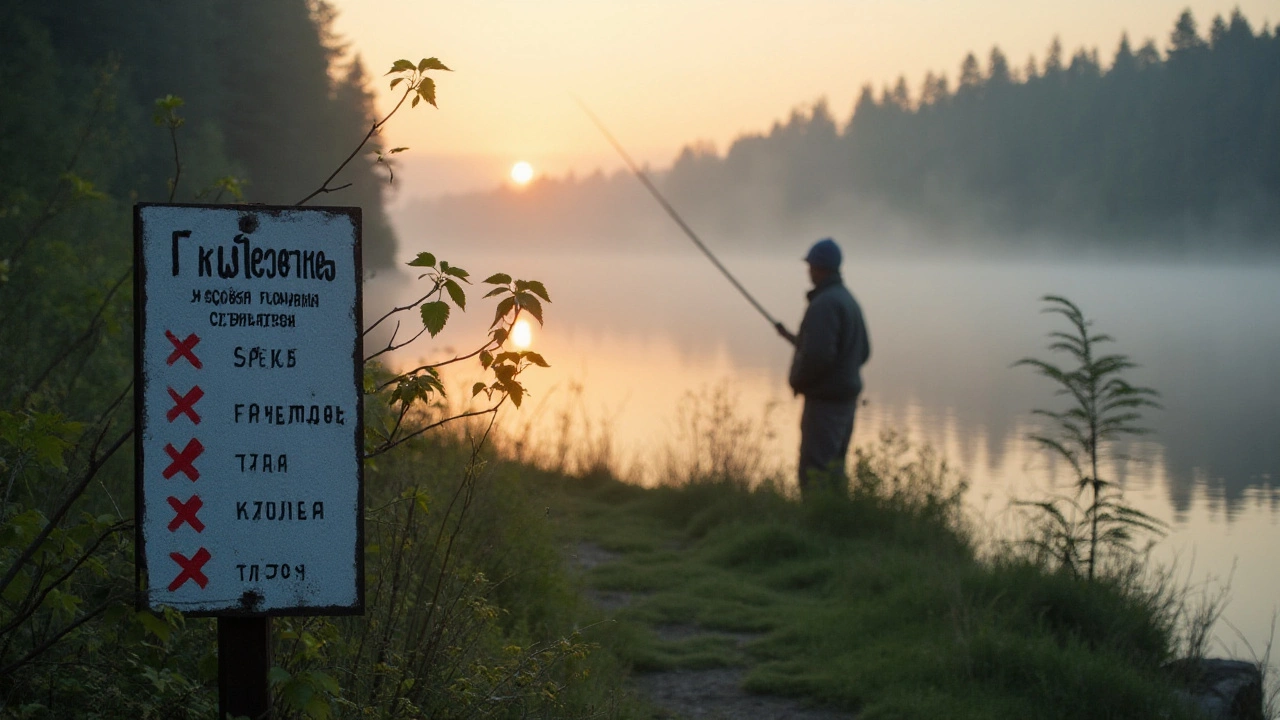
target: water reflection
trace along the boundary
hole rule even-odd
[[[1159,466],[1161,483],[1176,514],[1184,515],[1200,487],[1232,516],[1245,502],[1280,504],[1280,375],[1272,368],[1280,353],[1280,269],[1269,267],[1218,267],[966,262],[853,262],[846,267],[845,278],[865,309],[872,334],[873,356],[865,371],[870,424],[905,427],[940,445],[952,445],[958,462],[983,476],[1045,475],[1024,461],[1023,439],[1030,426],[1030,409],[1054,406],[1053,388],[1027,370],[1009,367],[1024,356],[1047,357],[1044,344],[1055,318],[1040,314],[1039,296],[1051,292],[1073,298],[1099,330],[1118,338],[1113,347],[1141,364],[1128,378],[1159,389],[1164,410],[1148,412],[1144,422],[1152,429]],[[552,291],[548,328],[538,332],[538,349],[556,366],[532,382],[534,393],[584,380],[591,406],[624,409],[627,416],[618,431],[627,446],[639,449],[662,436],[654,434],[680,394],[731,377],[747,403],[789,400],[784,378],[790,349],[699,256],[676,254],[669,256],[482,257],[467,261],[543,280]],[[774,314],[794,326],[803,310],[803,264],[796,259],[730,258],[727,264]],[[448,338],[476,337],[489,318],[477,309],[454,318]],[[416,354],[432,354],[426,344]]]
[[[868,444],[882,428],[898,429],[939,449],[974,481],[969,499],[979,508],[1003,509],[1010,500],[1069,483],[1069,475],[1024,439],[1037,426],[1031,408],[1056,407],[1051,384],[1012,362],[1027,356],[1046,357],[1046,336],[1058,318],[1040,314],[1042,294],[1068,296],[1140,366],[1127,379],[1160,390],[1163,409],[1145,414],[1153,435],[1123,449],[1137,460],[1110,468],[1142,510],[1173,523],[1175,532],[1160,547],[1166,558],[1195,556],[1200,568],[1228,568],[1240,561],[1234,587],[1236,622],[1255,638],[1264,633],[1280,593],[1269,555],[1280,539],[1277,512],[1280,508],[1280,378],[1273,367],[1280,356],[1280,268],[1272,266],[1158,266],[1131,264],[887,261],[856,261],[846,262],[845,279],[866,312],[874,351],[864,371],[867,405],[860,410],[855,443]],[[800,406],[784,383],[790,348],[701,257],[690,252],[661,256],[446,257],[481,276],[497,270],[545,282],[552,295],[546,327],[536,332],[534,346],[553,366],[530,377],[530,407],[548,417],[571,410],[607,434],[615,462],[641,481],[651,481],[676,436],[676,410],[686,395],[728,381],[747,413],[775,403],[775,435],[766,441],[780,475],[792,478]],[[773,314],[794,328],[804,308],[804,264],[795,258],[729,257],[724,262]],[[470,312],[453,317],[447,338],[482,338],[493,315],[476,301]],[[557,423],[525,423],[528,443],[555,449]],[[443,357],[446,348],[427,343],[407,357]],[[377,297],[387,286],[371,285],[365,307],[380,307]],[[459,388],[475,378],[455,377]]]

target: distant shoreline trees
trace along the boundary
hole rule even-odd
[[[1219,249],[1280,248],[1280,35],[1265,27],[1257,32],[1238,10],[1228,18],[1216,17],[1203,38],[1190,11],[1178,17],[1163,55],[1151,39],[1135,49],[1125,34],[1106,68],[1095,49],[1079,49],[1068,58],[1056,37],[1043,56],[1017,65],[995,46],[983,64],[973,52],[964,58],[954,85],[945,74],[929,73],[914,93],[903,76],[879,92],[865,85],[849,120],[841,126],[824,101],[796,111],[765,134],[739,136],[722,155],[703,143],[685,147],[667,171],[655,174],[666,193],[699,226],[750,248],[767,248],[781,234],[789,237],[815,223],[874,235],[895,227],[961,245],[980,245],[997,237],[1004,245],[1087,237],[1099,245],[1116,248],[1212,252]],[[488,235],[497,222],[558,244],[577,231],[602,239],[651,226],[626,192],[627,178],[597,176],[540,181],[520,194],[503,190],[420,203],[415,216],[440,232],[457,238]]]

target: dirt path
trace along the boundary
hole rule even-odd
[[[847,713],[807,708],[796,700],[748,693],[742,688],[747,668],[714,668],[703,670],[684,670],[642,673],[633,676],[633,682],[638,691],[662,711],[654,717],[673,720],[849,720],[856,716]],[[693,624],[655,626],[651,628],[662,640],[681,640],[700,636],[729,637],[742,646],[757,636],[751,634],[714,632]],[[619,555],[588,543],[580,543],[570,550],[570,558],[578,569],[585,571],[618,559]],[[624,592],[588,590],[588,597],[601,609],[612,616],[632,602],[635,594]]]

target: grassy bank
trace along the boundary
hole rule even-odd
[[[752,692],[801,698],[807,703],[858,712],[860,718],[1190,718],[1172,698],[1172,685],[1159,666],[1177,654],[1182,607],[1175,592],[1147,589],[1134,575],[1112,576],[1090,583],[1011,556],[979,558],[960,510],[961,485],[935,457],[910,451],[896,439],[860,455],[849,495],[804,504],[767,485],[752,488],[730,481],[648,489],[619,483],[604,475],[573,479],[512,467],[545,508],[546,523],[570,556],[593,556],[582,564],[584,589],[614,608],[594,611],[596,617],[612,618],[596,638],[603,649],[637,672],[724,667],[746,668],[745,687]]]
[[[362,618],[278,618],[272,678],[277,717],[468,718],[665,718],[634,688],[637,675],[676,669],[741,668],[745,690],[880,718],[1183,718],[1159,665],[1177,652],[1180,605],[1171,592],[1146,590],[1132,577],[1089,582],[1010,557],[984,560],[976,551],[960,505],[963,487],[937,458],[891,441],[860,455],[849,495],[803,503],[772,486],[721,480],[647,489],[619,482],[603,472],[575,477],[475,455],[465,435],[412,442],[372,463],[367,478],[367,612]],[[212,621],[134,613],[123,608],[98,624],[86,624],[42,661],[11,676],[0,717],[208,717],[215,700]]]

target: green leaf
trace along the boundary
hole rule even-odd
[[[407,265],[415,267],[434,267],[436,264],[436,259],[434,255],[428,252],[422,252],[413,260],[408,262]]]
[[[479,356],[483,368],[488,369],[492,364],[494,360],[493,355],[487,351],[482,351]]]
[[[421,60],[418,66],[418,71],[433,70],[452,71],[435,57],[430,58],[426,58]]]
[[[500,345],[504,343],[508,337],[509,334],[507,329],[503,328],[497,328],[491,332],[494,341]]]
[[[293,676],[284,668],[278,666],[274,666],[269,670],[268,677],[269,685],[275,685],[289,681]]]
[[[23,597],[27,596],[32,584],[32,579],[26,572],[17,574],[0,596],[4,600],[10,603],[17,604]]]
[[[522,354],[523,358],[541,367],[549,367],[549,365],[540,354],[532,351],[524,351]]]
[[[448,319],[450,312],[448,304],[442,301],[433,301],[435,302],[426,303],[421,306],[421,315],[423,323],[431,336],[434,337],[443,329]]]
[[[207,681],[215,681],[218,675],[218,659],[213,652],[209,652],[201,657],[197,665],[197,671],[200,677]]]
[[[392,74],[397,72],[412,71],[416,68],[411,61],[401,59],[394,62],[392,67],[387,74]]]
[[[418,87],[418,92],[422,99],[436,107],[436,90],[433,78],[424,78]]]
[[[399,77],[394,79],[390,83],[390,88],[393,89],[400,83],[406,79],[403,77]]]
[[[512,280],[510,276],[504,273],[495,273],[482,282],[488,284],[509,284]]]
[[[543,322],[543,313],[540,301],[532,294],[522,292],[517,294],[516,297],[521,307],[527,310],[542,326]]]
[[[320,695],[313,695],[307,702],[303,709],[307,716],[312,720],[329,720],[333,717],[332,710],[329,701]]]
[[[504,388],[507,392],[516,408],[520,408],[524,393],[524,389],[521,384],[513,380],[508,383],[504,384]]]
[[[445,287],[450,297],[459,308],[465,311],[466,298],[463,290],[457,282],[453,280],[445,280]]]
[[[420,97],[417,95],[415,95],[412,100],[411,103],[411,108],[416,107],[420,100]]]
[[[527,288],[546,302],[551,302],[547,291],[544,285],[540,281],[532,280],[526,282]]]
[[[498,287],[489,291],[483,298],[487,298],[506,293],[510,292],[509,288],[505,287]]]
[[[401,152],[406,151],[411,148],[405,147],[397,147],[390,150],[385,154],[391,155],[389,154],[396,154]]]
[[[516,301],[515,297],[507,297],[499,303],[495,311],[495,316],[491,328],[496,325],[515,307]]]
[[[107,196],[93,187],[93,183],[80,177],[73,173],[70,172],[62,174],[62,178],[70,183],[72,187],[73,196],[77,199],[103,199]]]
[[[326,673],[315,670],[312,674],[315,684],[331,695],[337,696],[341,691],[338,682],[333,677]]]
[[[472,392],[473,397],[474,397],[486,389],[486,384],[482,382],[477,382],[473,385]]]
[[[469,276],[469,273],[463,269],[458,267],[451,267],[443,271],[447,274],[466,281]]]
[[[153,635],[163,643],[167,643],[172,635],[172,627],[162,618],[153,614],[148,611],[140,611],[136,615],[139,622],[147,632]]]
[[[287,705],[293,708],[304,708],[315,694],[315,688],[308,683],[300,681],[285,683],[281,689],[279,694]]]

